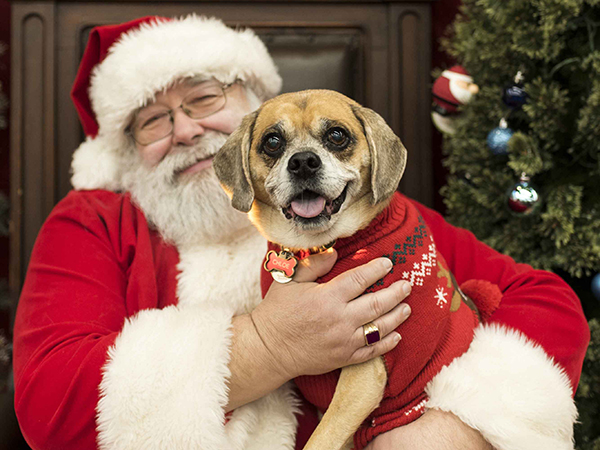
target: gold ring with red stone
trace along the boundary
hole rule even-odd
[[[377,326],[372,322],[363,325],[363,330],[365,341],[366,346],[371,346],[375,344],[381,340],[380,332]]]

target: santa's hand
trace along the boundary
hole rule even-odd
[[[362,362],[390,351],[399,341],[400,335],[394,331],[409,315],[411,309],[402,302],[410,291],[410,285],[403,280],[377,292],[361,295],[367,288],[386,275],[392,267],[388,259],[380,258],[346,272],[323,284],[316,284],[315,280],[330,271],[337,258],[335,250],[331,249],[326,252],[311,256],[301,261],[293,280],[287,284],[273,283],[264,300],[250,315],[258,333],[273,357],[275,365],[285,378],[290,379],[300,375],[320,374],[348,365]],[[372,321],[379,330],[381,341],[366,347],[363,325]]]

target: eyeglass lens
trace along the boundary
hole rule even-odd
[[[158,105],[151,105],[144,108],[139,112],[131,129],[134,140],[142,145],[148,145],[159,140],[164,138],[172,133],[173,129],[173,122],[172,118],[173,110],[169,110]],[[196,85],[184,99],[180,106],[186,115],[193,119],[201,119],[211,115],[219,111],[225,106],[226,100],[224,88],[219,82],[211,80]]]

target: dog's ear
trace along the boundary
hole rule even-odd
[[[395,134],[382,117],[374,111],[368,108],[357,106],[352,106],[353,112],[361,123],[368,143],[371,156],[371,182],[373,194],[373,204],[376,204],[392,195],[397,188],[406,166],[407,152],[400,139]]]
[[[225,190],[231,195],[231,203],[234,208],[243,212],[248,212],[251,208],[254,198],[254,192],[251,181],[249,166],[249,154],[252,141],[252,135],[256,119],[258,115],[258,110],[245,116],[240,126],[232,133],[216,155],[213,161],[213,165],[216,174]]]

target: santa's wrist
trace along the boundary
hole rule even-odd
[[[229,367],[231,375],[228,381],[229,395],[229,401],[226,408],[227,412],[262,397],[276,389],[291,379],[280,368],[271,352],[266,346],[255,326],[250,314],[244,314],[233,318],[232,325],[233,331],[230,362]]]
[[[302,374],[296,370],[296,366],[293,362],[293,355],[287,351],[281,336],[274,326],[273,322],[269,317],[264,318],[260,311],[259,307],[249,314],[257,336],[263,345],[266,356],[267,362],[274,372],[275,372],[286,382]],[[292,361],[287,360],[286,356],[290,356]]]
[[[493,450],[492,446],[484,439],[480,432],[468,426],[457,417],[451,413],[438,410],[430,409],[420,418],[405,426],[393,429],[376,437],[365,450],[387,450],[392,448],[398,450],[418,448],[422,450],[459,449],[464,450]]]

